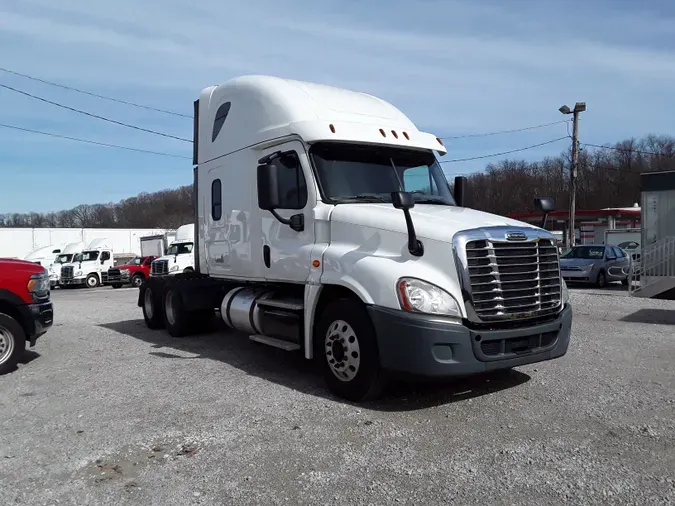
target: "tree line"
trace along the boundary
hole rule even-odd
[[[640,172],[675,170],[675,137],[650,135],[638,140],[628,139],[605,148],[582,148],[579,155],[577,187],[577,209],[594,209],[608,207],[626,207],[640,201]],[[153,228],[173,229],[193,221],[193,186],[183,186],[178,188],[150,193],[143,193],[116,203],[89,205],[80,205],[72,209],[47,213],[12,213],[0,215],[0,227]],[[470,207],[501,215],[532,211],[534,196],[549,196],[555,199],[558,209],[567,209],[569,200],[569,169],[571,162],[571,152],[567,151],[555,157],[548,157],[538,161],[506,159],[488,164],[484,171],[468,176]]]

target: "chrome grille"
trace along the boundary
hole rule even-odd
[[[61,269],[61,280],[63,281],[72,280],[74,277],[74,267],[72,266],[63,266]]]
[[[167,275],[169,271],[168,260],[154,260],[151,265],[151,276],[158,276]]]
[[[529,237],[524,241],[509,241],[490,238],[466,241],[465,248],[468,288],[471,305],[476,317],[481,321],[490,321],[537,317],[555,312],[560,308],[562,298],[559,260],[555,239]]]

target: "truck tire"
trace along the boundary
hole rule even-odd
[[[100,282],[99,277],[95,274],[89,274],[86,279],[86,284],[87,288],[95,288],[99,286]]]
[[[319,361],[327,387],[336,395],[350,401],[358,402],[371,400],[379,396],[386,385],[385,373],[381,370],[375,331],[367,311],[361,302],[352,298],[341,298],[327,304],[319,319],[314,336],[315,356]]]
[[[143,275],[137,274],[131,278],[131,285],[136,288],[140,287],[143,283],[144,279]]]
[[[143,300],[143,314],[145,322],[148,328],[154,330],[162,328],[164,324],[164,322],[160,304],[161,299],[159,299],[149,286],[145,290]]]
[[[184,337],[190,332],[192,321],[189,314],[184,308],[183,302],[180,294],[173,286],[167,286],[164,291],[162,299],[163,303],[164,324],[169,334],[174,337]]]
[[[183,270],[183,273],[190,273],[194,272],[194,269],[192,267],[188,267]]]
[[[22,357],[24,353],[26,344],[26,335],[21,325],[12,317],[4,313],[0,313],[0,375],[5,374],[14,370],[18,362]]]

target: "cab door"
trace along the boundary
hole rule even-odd
[[[260,210],[262,237],[262,272],[265,279],[270,280],[303,283],[308,279],[310,273],[311,253],[315,242],[314,229],[314,210],[316,203],[316,191],[308,156],[302,143],[298,141],[291,141],[259,152],[261,157],[277,151],[288,153],[284,158],[284,163],[278,160],[273,162],[277,168],[277,176],[281,206],[275,211],[279,216],[286,219],[296,216],[296,220],[301,219],[303,223],[301,230],[280,222],[270,211]]]

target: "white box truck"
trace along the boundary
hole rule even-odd
[[[399,109],[375,96],[332,87],[266,76],[247,76],[204,89],[194,104],[194,236],[195,272],[149,278],[140,288],[138,301],[148,328],[166,328],[173,337],[198,331],[217,309],[228,327],[247,333],[254,341],[303,354],[306,359],[318,360],[330,391],[357,402],[376,396],[394,372],[437,377],[459,376],[511,368],[564,356],[570,341],[572,310],[560,271],[555,236],[541,228],[462,206],[466,179],[456,178],[454,197],[435,154],[444,155],[447,149],[435,135],[420,131]],[[538,199],[544,214],[553,208],[550,199]]]
[[[142,257],[152,256],[161,257],[166,254],[169,247],[175,240],[176,233],[172,231],[169,231],[161,234],[146,236],[140,238],[141,256]]]

